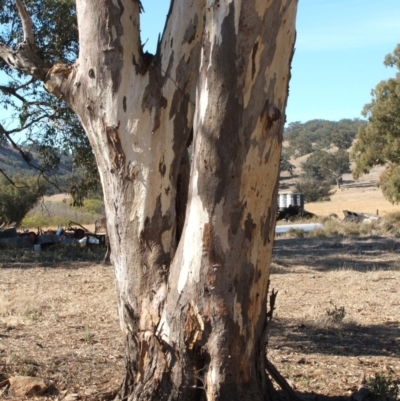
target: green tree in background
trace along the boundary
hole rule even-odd
[[[289,173],[291,177],[292,175],[293,177],[295,167],[290,161],[290,157],[288,153],[284,150],[283,149],[281,156],[280,167],[280,171],[283,172],[285,171]]]
[[[335,153],[327,153],[322,160],[321,171],[325,179],[330,179],[334,180],[338,188],[340,188],[340,186],[343,174],[350,173],[350,160],[348,152],[341,150]]]
[[[15,222],[18,226],[22,220],[31,208],[39,201],[43,189],[37,179],[29,178],[31,179],[24,179],[20,177],[14,177],[14,182],[10,182],[4,176],[0,176],[0,223],[4,223],[8,224]]]
[[[3,73],[0,88],[0,105],[6,111],[0,119],[0,146],[12,147],[20,153],[21,159],[40,175],[57,187],[62,188],[54,171],[60,163],[60,151],[73,156],[74,171],[79,168],[81,173],[71,178],[66,189],[74,196],[75,202],[79,204],[89,191],[96,191],[99,187],[97,168],[89,142],[78,119],[65,102],[44,91],[40,76],[31,76],[11,68],[0,57],[0,69]],[[28,12],[32,17],[36,51],[40,59],[45,60],[49,67],[56,63],[71,63],[76,60],[78,52],[78,35],[75,6],[75,0],[25,0],[25,4]],[[13,0],[0,0],[0,42],[11,48],[15,48],[23,39],[23,29]],[[29,148],[33,146],[41,157],[40,164],[33,162]],[[8,175],[6,171],[0,168],[0,174]]]
[[[381,186],[384,196],[392,203],[400,203],[400,43],[395,49],[393,53],[386,56],[384,64],[389,67],[396,67],[398,71],[395,77],[380,82],[372,92],[373,100],[363,108],[363,115],[368,118],[368,124],[360,129],[357,135],[355,144],[352,150],[351,157],[357,163],[353,173],[355,180],[364,174],[369,173],[374,166],[383,165],[387,165],[387,169],[381,177]]]
[[[314,178],[309,178],[305,177],[299,181],[295,185],[295,191],[304,194],[305,202],[309,202],[326,201],[330,200],[330,196],[334,194],[331,183],[321,180]]]
[[[327,153],[327,152],[322,150],[318,150],[312,153],[305,161],[301,163],[301,167],[303,171],[303,175],[307,178],[310,178],[319,180],[323,180],[324,176],[321,170],[322,160]]]
[[[332,153],[321,150],[317,150],[309,156],[307,160],[301,164],[305,177],[322,181],[325,181],[332,184],[335,183],[340,189],[340,185],[343,174],[350,172],[350,162],[349,155],[346,151],[342,150]]]

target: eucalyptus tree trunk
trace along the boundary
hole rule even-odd
[[[120,398],[131,400],[266,400],[271,398],[265,368],[266,302],[275,223],[281,145],[295,32],[294,26],[297,0],[173,0],[163,34],[155,56],[143,53],[140,40],[139,15],[141,6],[139,0],[76,0],[80,45],[79,59],[71,66],[62,65],[46,66],[33,58],[24,71],[32,71],[43,80],[48,91],[68,102],[79,117],[93,147],[102,180],[121,328],[126,338],[126,375],[120,390]],[[193,149],[189,179],[187,149],[193,137]],[[21,61],[34,51],[33,41],[26,40],[29,52],[21,53]]]

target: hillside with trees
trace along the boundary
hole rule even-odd
[[[41,182],[39,186],[35,184],[36,190],[42,195],[50,195],[64,192],[73,193],[75,189],[85,181],[86,170],[77,164],[74,158],[70,153],[61,151],[60,149],[47,147],[44,153],[40,144],[29,145],[25,144],[19,145],[17,149],[6,144],[0,146],[0,174],[4,180],[12,184],[24,177],[30,183]],[[87,191],[84,195],[92,195],[100,191]]]
[[[341,150],[346,150],[350,148],[357,134],[358,130],[366,125],[366,121],[359,119],[343,119],[339,121],[332,121],[315,119],[304,123],[298,122],[289,123],[284,132],[284,140],[289,142],[289,146],[284,149],[289,155],[295,158],[311,153],[317,150],[328,149],[333,146]]]
[[[304,193],[306,202],[313,202],[321,200],[329,200],[334,191],[333,186],[340,188],[343,175],[350,173],[350,160],[349,151],[359,129],[366,125],[365,121],[358,119],[344,119],[339,121],[313,120],[303,123],[297,122],[291,123],[285,128],[284,139],[286,144],[281,159],[281,173],[287,172],[293,178],[296,163],[301,169],[301,173],[297,176],[292,189],[297,192]],[[301,162],[296,162],[300,158]]]
[[[7,174],[9,177],[17,174],[27,176],[35,176],[38,170],[44,166],[45,162],[38,149],[36,146],[26,146],[22,145],[20,148],[26,153],[29,154],[30,160],[30,164],[26,163],[26,162],[18,150],[8,145],[2,146],[0,144],[0,170]],[[72,174],[73,170],[73,158],[69,155],[59,151],[54,153],[59,160],[57,160],[57,165],[51,169],[49,165],[49,175],[53,176],[57,175],[61,177]]]

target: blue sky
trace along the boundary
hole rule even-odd
[[[384,56],[391,52],[400,41],[400,0],[300,0],[298,10],[296,51],[293,59],[289,101],[286,113],[288,123],[296,121],[305,122],[315,118],[331,120],[338,120],[342,118],[362,118],[361,112],[364,105],[371,100],[371,90],[382,80],[394,76],[396,71],[383,65]],[[145,10],[141,17],[142,41],[147,42],[146,49],[154,53],[159,33],[163,30],[170,0],[142,0]],[[2,110],[2,117],[6,119],[7,123],[12,124],[12,117]]]
[[[385,55],[391,52],[400,41],[400,0],[300,0],[298,10],[296,51],[293,59],[289,101],[287,109],[287,122],[300,121],[304,122],[315,118],[331,120],[338,120],[342,118],[362,118],[361,112],[364,105],[371,100],[371,91],[379,81],[395,76],[395,70],[384,67],[383,62]],[[145,10],[141,20],[142,37],[145,42],[148,38],[147,47],[149,51],[154,51],[158,35],[164,26],[165,17],[169,7],[169,0],[142,0]]]

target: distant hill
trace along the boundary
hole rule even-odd
[[[6,173],[10,177],[17,175],[25,176],[32,176],[37,175],[38,171],[33,167],[29,166],[23,159],[17,150],[9,146],[0,145],[0,169]],[[60,154],[59,156],[61,160],[58,169],[49,172],[49,176],[57,176],[61,186],[73,172],[72,165],[72,158],[70,155]],[[25,150],[30,152],[31,162],[34,166],[41,166],[41,158],[37,150],[33,147],[27,148],[21,147]],[[50,189],[50,193],[53,193],[54,189]]]
[[[297,158],[319,149],[328,149],[332,146],[344,150],[346,150],[350,148],[357,134],[359,128],[366,125],[366,121],[359,119],[343,119],[339,121],[332,121],[315,119],[304,123],[298,122],[291,123],[285,128],[284,137],[284,141],[288,143],[284,150],[289,156]]]
[[[35,169],[27,164],[23,159],[17,150],[9,146],[4,146],[0,145],[0,168],[8,174],[12,175],[19,174],[24,175],[29,174],[35,174]],[[61,161],[58,169],[51,172],[53,174],[57,173],[59,175],[67,175],[72,173],[72,157],[68,155],[59,154]],[[31,163],[36,166],[40,166],[41,162],[41,158],[37,150],[33,147],[31,148],[23,148],[24,150],[29,151],[31,158]]]

